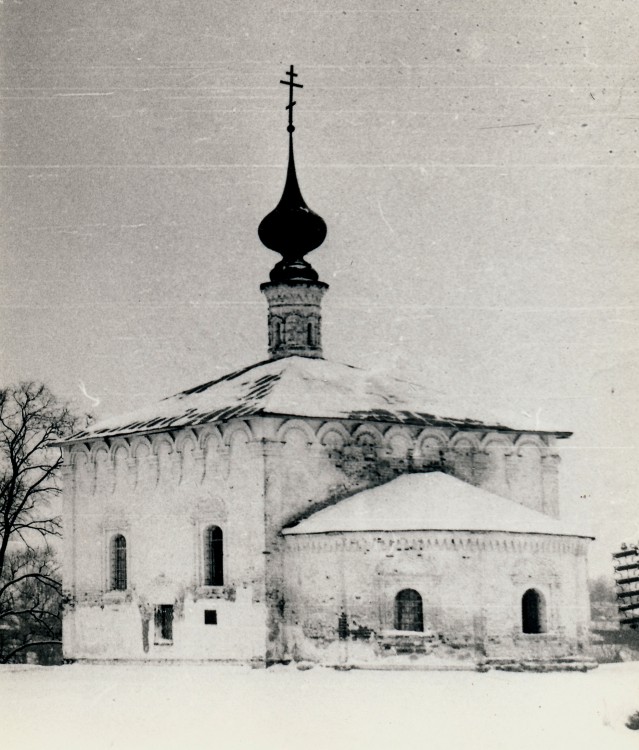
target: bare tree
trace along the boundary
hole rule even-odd
[[[62,463],[61,449],[51,446],[55,441],[71,434],[77,427],[77,419],[43,384],[26,383],[0,390],[0,663],[16,658],[21,652],[60,643],[60,581],[49,540],[61,533],[61,522],[53,501],[61,490],[59,473]]]
[[[30,651],[37,650],[38,662],[43,663],[55,662],[61,641],[62,611],[61,583],[59,578],[57,565],[52,551],[47,545],[30,548],[12,549],[8,551],[0,584],[0,663],[18,660]]]

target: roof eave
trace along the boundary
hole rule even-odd
[[[326,420],[341,419],[345,421],[355,421],[386,422],[396,424],[441,427],[452,427],[458,429],[468,429],[492,432],[527,434],[555,437],[557,439],[567,439],[573,435],[573,431],[536,430],[510,427],[502,425],[494,425],[477,422],[470,422],[437,418],[380,420],[373,417],[367,418],[362,415],[358,419],[348,416],[321,416],[298,414],[291,412],[271,412],[262,411],[251,414],[247,413],[240,416],[202,421],[189,422],[173,426],[169,424],[154,428],[131,430],[122,429],[98,434],[81,435],[52,443],[52,447],[63,447],[108,438],[112,439],[122,437],[151,435],[174,430],[190,429],[213,424],[222,424],[236,418],[253,418],[257,417],[272,418],[302,418]]]
[[[512,531],[493,529],[474,530],[461,528],[457,529],[368,529],[337,529],[320,531],[295,531],[295,527],[281,529],[280,534],[287,537],[292,536],[307,536],[323,534],[366,533],[457,533],[480,534],[498,533],[507,534],[521,534],[542,536],[565,537],[585,539],[594,541],[596,537],[587,534],[554,532],[524,531]]]

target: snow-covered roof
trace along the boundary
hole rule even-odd
[[[403,531],[437,531],[502,532],[589,537],[589,535],[569,528],[562,522],[515,502],[496,495],[441,472],[403,474],[385,484],[359,492],[352,496],[317,512],[293,526],[282,530],[285,535],[315,534],[337,532]]]
[[[424,425],[447,425],[457,427],[553,433],[559,437],[568,437],[571,433],[540,426],[519,415],[512,419],[488,410],[478,410],[457,397],[454,404],[435,391],[423,386],[346,365],[317,358],[293,356],[262,362],[168,397],[158,403],[122,416],[105,419],[76,434],[67,442],[129,434],[154,432],[256,416],[290,416],[377,421]]]

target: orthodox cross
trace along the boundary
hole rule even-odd
[[[293,79],[298,76],[294,71],[294,67],[292,64],[286,74],[290,77],[288,81],[280,81],[280,83],[289,86],[289,103],[286,108],[289,112],[289,123],[287,129],[290,134],[295,130],[293,123],[293,107],[296,103],[293,99],[293,87],[303,88],[303,84],[295,83]]]

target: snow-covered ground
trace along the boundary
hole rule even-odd
[[[341,672],[318,667],[304,671],[291,667],[252,670],[248,667],[196,665],[74,665],[59,667],[0,667],[0,745],[4,750],[135,748],[185,748],[297,749],[358,750],[401,748],[515,750],[601,750],[639,748],[639,732],[624,728],[628,715],[639,710],[639,662],[605,665],[590,673],[419,672],[357,671]]]

